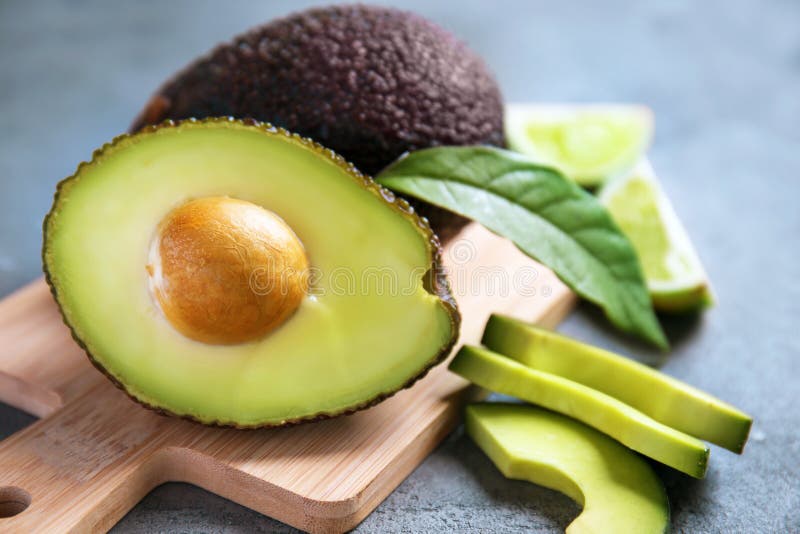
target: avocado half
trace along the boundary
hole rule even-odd
[[[503,102],[499,87],[483,60],[450,32],[413,13],[379,6],[345,5],[306,10],[253,29],[218,47],[185,68],[158,90],[132,125],[131,131],[169,119],[200,118],[214,116],[247,117],[271,123],[310,138],[335,151],[372,176],[406,152],[439,145],[504,145]],[[440,238],[446,241],[468,222],[465,218],[415,200],[418,211],[429,219]]]
[[[67,325],[94,364],[135,400],[150,408],[209,424],[242,427],[279,426],[354,412],[377,403],[413,383],[448,355],[457,338],[460,318],[440,264],[440,243],[425,220],[417,216],[405,201],[395,197],[331,151],[311,141],[268,124],[227,119],[210,119],[150,126],[133,135],[122,135],[95,152],[91,162],[80,164],[75,174],[60,183],[44,226],[43,260],[46,277]]]

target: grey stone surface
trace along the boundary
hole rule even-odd
[[[720,304],[700,318],[670,320],[668,326],[675,350],[665,359],[617,337],[592,310],[581,308],[561,328],[579,338],[662,364],[664,371],[739,405],[757,418],[749,445],[742,458],[713,447],[709,477],[699,482],[662,468],[672,504],[674,529],[679,532],[800,532],[800,375],[798,371],[800,302],[800,3],[795,1],[665,2],[461,2],[397,1],[437,21],[469,41],[494,68],[509,100],[644,102],[655,109],[658,129],[651,157],[714,282]],[[310,2],[126,2],[0,2],[0,296],[39,276],[40,226],[57,181],[68,174],[98,146],[125,129],[150,92],[167,76],[212,45],[250,26]],[[579,509],[565,497],[530,484],[506,481],[468,439],[456,432],[356,530],[363,532],[473,531],[478,532],[553,531],[564,528]],[[155,490],[117,525],[116,532],[289,532],[288,527],[190,486],[171,483]],[[33,420],[7,407],[0,407],[0,438]]]

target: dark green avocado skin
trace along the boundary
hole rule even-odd
[[[158,90],[132,125],[131,131],[166,120],[228,116],[266,121],[312,139],[342,155],[364,173],[374,175],[405,152],[440,145],[504,144],[502,98],[498,85],[482,60],[451,33],[413,13],[377,6],[348,5],[309,9],[250,30],[194,62]],[[444,242],[452,236],[467,220],[416,202]]]

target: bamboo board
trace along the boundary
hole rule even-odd
[[[245,431],[204,427],[187,421],[161,416],[134,403],[94,369],[64,327],[46,284],[40,279],[0,301],[0,400],[40,417],[36,423],[0,442],[0,532],[101,532],[109,529],[150,490],[167,481],[188,482],[309,532],[346,532],[364,519],[437,445],[458,424],[463,405],[476,392],[441,365],[413,387],[372,408],[347,417],[283,429]],[[489,313],[498,311],[551,327],[558,323],[572,307],[575,297],[552,273],[524,256],[513,245],[472,224],[445,248],[444,259],[463,317],[461,342],[477,343]]]

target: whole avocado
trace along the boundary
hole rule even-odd
[[[375,174],[405,152],[439,145],[504,144],[502,96],[495,80],[483,61],[451,33],[413,13],[377,6],[348,5],[319,8],[303,11],[250,30],[194,62],[158,90],[132,125],[132,131],[169,119],[202,118],[212,116],[232,116],[269,122],[310,138],[344,156],[366,174]],[[449,240],[467,221],[462,217],[416,201],[417,210],[427,217],[442,240]]]

